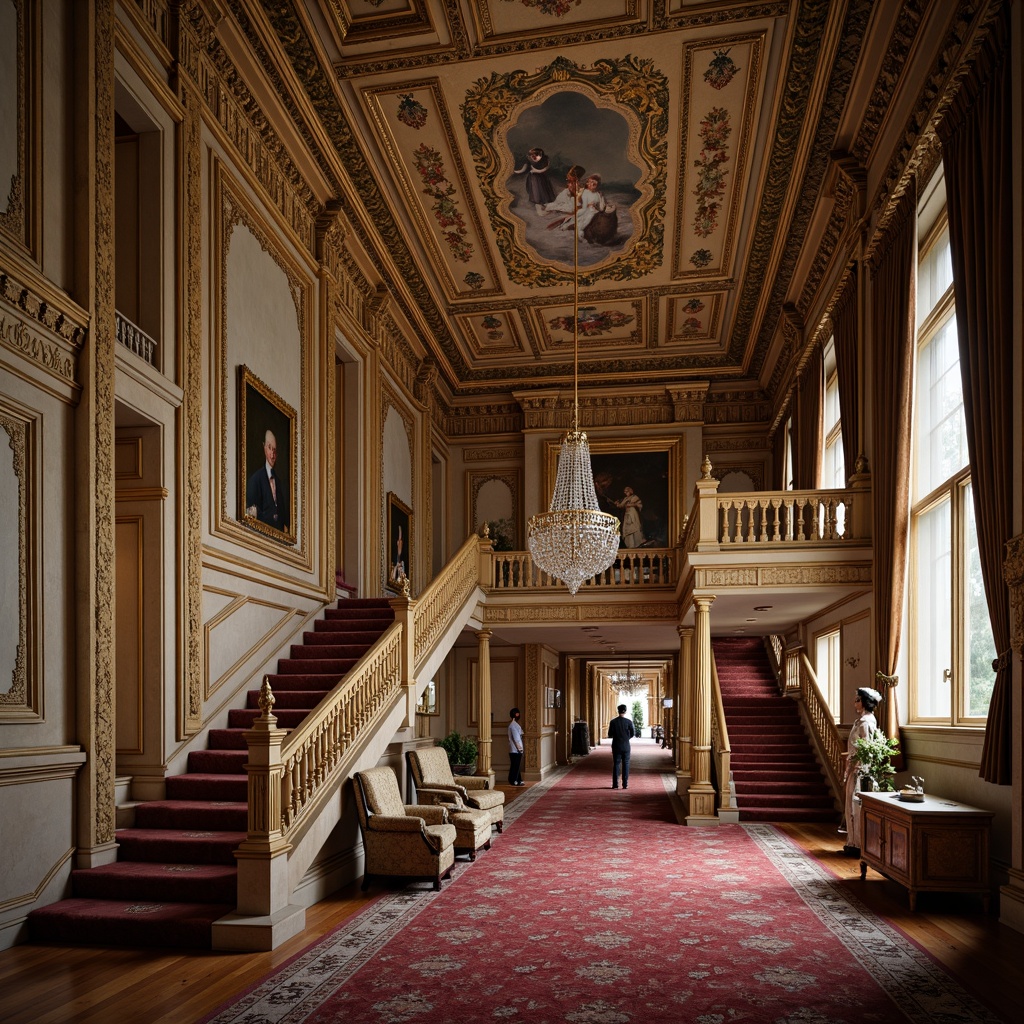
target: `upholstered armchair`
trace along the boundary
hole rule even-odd
[[[439,805],[403,805],[396,774],[391,768],[379,767],[356,773],[354,783],[357,811],[364,844],[365,862],[362,890],[367,890],[372,876],[393,876],[433,880],[435,890],[440,890],[442,878],[450,876],[455,856],[456,827],[448,821],[448,809]]]
[[[466,808],[486,811],[491,825],[495,826],[498,832],[502,833],[505,795],[501,791],[489,789],[487,779],[474,776],[459,776],[458,781],[453,777],[446,753],[440,746],[409,751],[407,757],[410,771],[419,799],[427,799],[452,806],[458,809]]]

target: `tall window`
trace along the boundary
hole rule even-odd
[[[994,680],[991,664],[995,654],[977,548],[959,360],[948,230],[943,215],[928,235],[920,250],[918,288],[918,353],[913,444],[910,617],[911,629],[910,674],[912,719],[920,722],[972,725],[984,724]]]
[[[846,488],[844,451],[842,439],[838,379],[834,342],[831,338],[824,348],[825,389],[824,401],[821,487],[832,489]]]
[[[834,720],[839,723],[842,712],[840,684],[841,678],[840,652],[841,648],[840,629],[836,628],[818,636],[816,640],[816,676],[819,690],[825,698]]]

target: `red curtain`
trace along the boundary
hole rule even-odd
[[[1012,781],[1012,714],[1009,594],[1002,573],[1005,545],[1013,533],[1013,320],[1012,223],[1008,212],[1013,209],[1011,78],[1007,46],[1009,13],[1004,8],[941,126],[961,370],[975,514],[981,564],[990,619],[998,656],[979,775],[987,781],[1008,786]]]

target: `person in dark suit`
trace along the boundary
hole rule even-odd
[[[612,789],[618,789],[620,764],[621,764],[623,789],[628,788],[628,783],[630,756],[630,740],[636,735],[633,723],[626,715],[626,705],[622,704],[617,707],[618,716],[612,720],[609,726],[608,734],[612,741],[613,770],[612,783]]]
[[[246,512],[260,521],[280,530],[287,530],[290,520],[287,484],[275,471],[277,452],[277,444],[275,434],[268,429],[265,435],[264,445],[265,465],[254,472],[249,478],[246,491]]]

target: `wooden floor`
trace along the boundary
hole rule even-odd
[[[257,954],[179,953],[125,949],[86,949],[24,945],[0,953],[0,1022],[15,1024],[191,1024],[260,979],[377,897],[379,889],[364,896],[355,884],[308,910],[306,930],[273,952]],[[982,912],[979,899],[922,893],[915,913],[909,911],[904,890],[869,870],[866,881],[859,879],[859,861],[841,854],[842,838],[831,825],[781,825],[790,836],[838,876],[847,879],[862,902],[903,931],[955,975],[968,990],[1006,1021],[1024,1021],[1024,935],[1004,926]],[[511,800],[525,791],[502,788]]]

